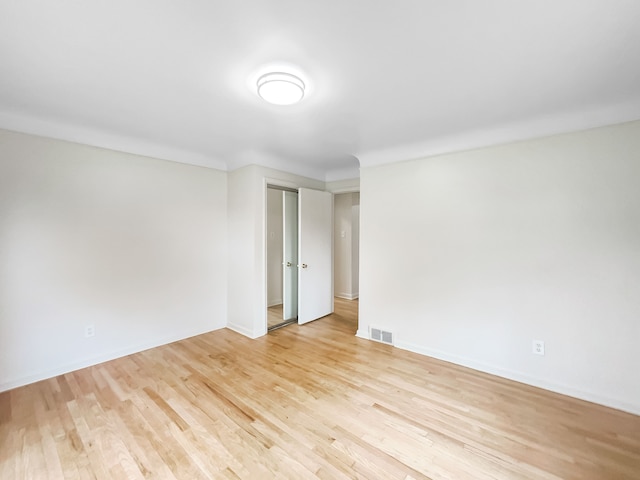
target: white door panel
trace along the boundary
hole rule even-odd
[[[320,318],[333,312],[333,197],[331,193],[308,189],[300,188],[298,194],[298,224],[299,228],[298,261],[298,323],[302,324]]]

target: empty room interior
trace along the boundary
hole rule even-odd
[[[640,2],[633,0],[487,1],[433,0],[293,2],[289,0],[52,2],[3,0],[0,11],[0,479],[470,479],[477,480],[640,479]]]

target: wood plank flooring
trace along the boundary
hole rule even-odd
[[[283,304],[273,305],[275,306],[268,307],[267,312],[267,329],[283,323],[284,322],[283,317]]]
[[[532,479],[640,479],[640,417],[530,387],[355,337],[357,301],[336,300],[336,314],[304,326],[293,324],[254,341],[225,329],[139,353],[0,394],[0,479],[271,479]]]

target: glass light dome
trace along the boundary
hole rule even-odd
[[[257,82],[258,95],[266,101],[273,104],[280,105],[290,105],[301,101],[304,96],[305,90],[305,84],[301,79],[292,74],[281,72],[275,72],[262,75]]]

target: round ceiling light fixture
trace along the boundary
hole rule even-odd
[[[301,79],[294,75],[282,72],[272,72],[260,76],[257,81],[257,91],[259,96],[267,102],[278,105],[291,105],[301,101],[304,96],[305,90],[305,84]]]

